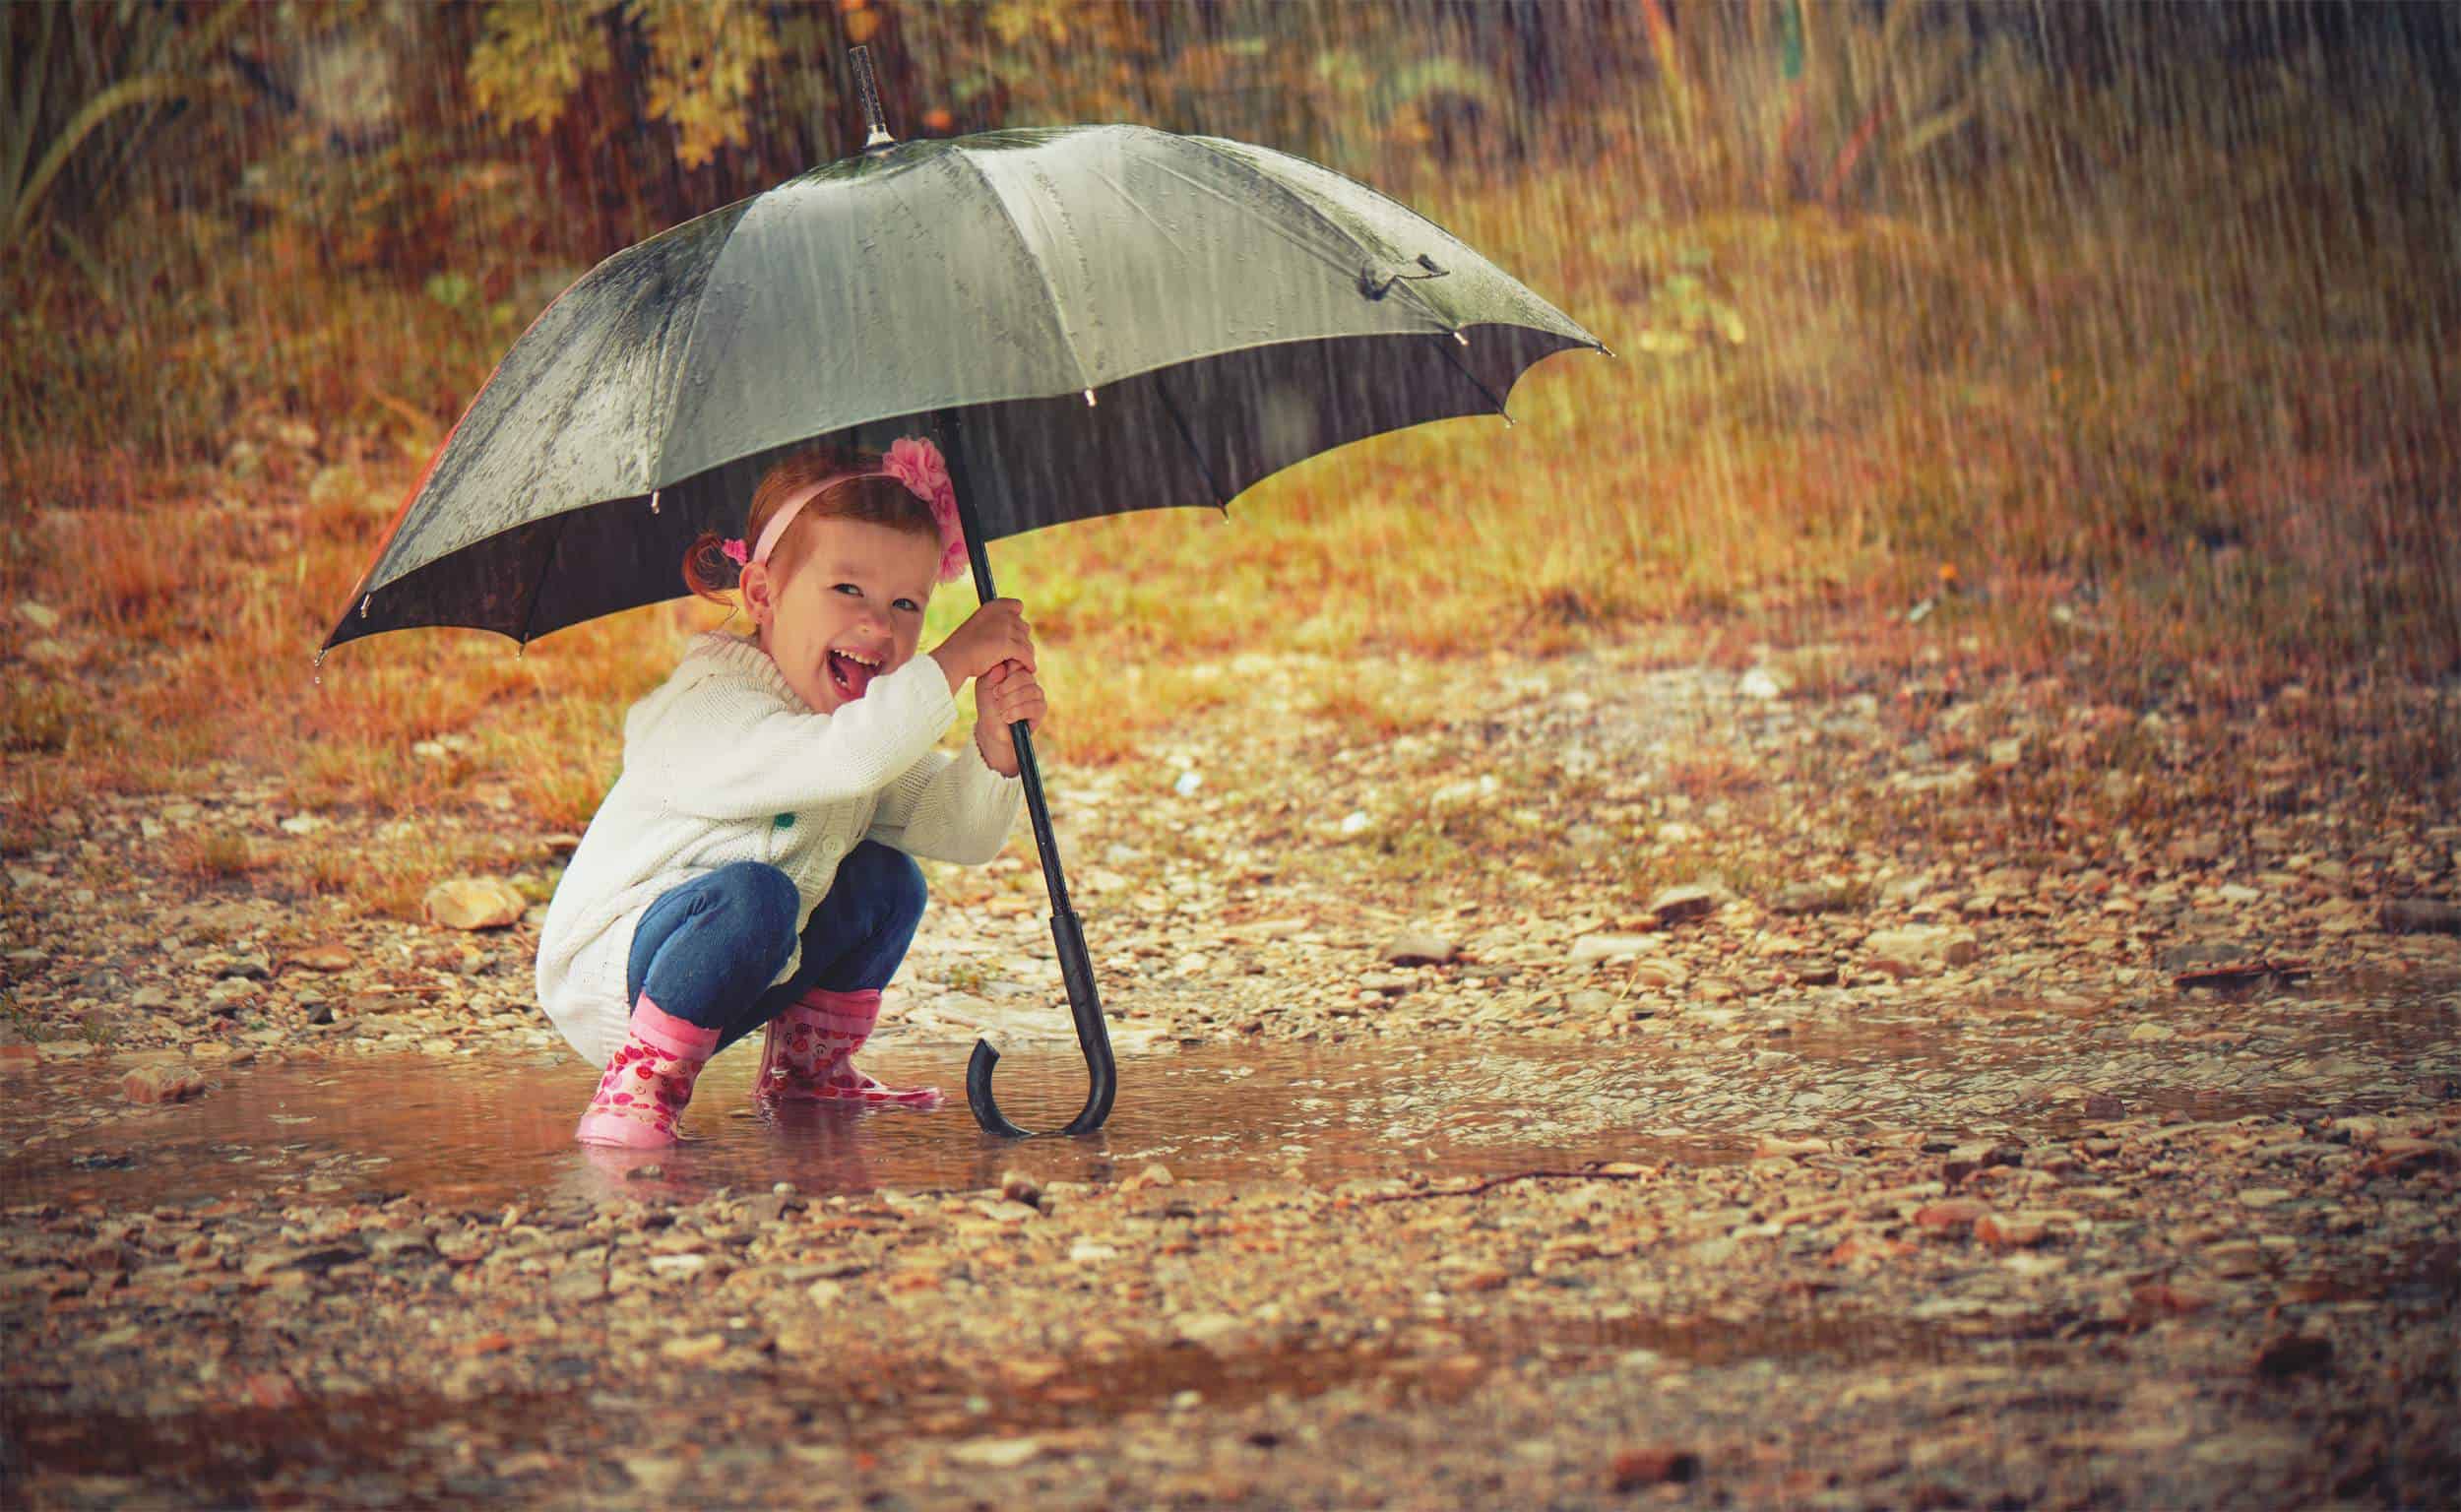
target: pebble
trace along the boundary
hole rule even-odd
[[[1012,1438],[979,1438],[963,1441],[952,1446],[948,1452],[949,1459],[959,1464],[978,1468],[1010,1469],[1029,1463],[1042,1452],[1042,1444],[1033,1436]]]
[[[1710,887],[1697,883],[1664,889],[1652,899],[1646,909],[1662,927],[1707,916],[1719,908],[1720,892]]]
[[[1979,957],[1979,942],[1973,933],[1947,926],[1915,925],[1902,928],[1875,930],[1865,938],[1863,949],[1875,967],[1902,976],[1925,965],[1965,966]]]
[[[427,892],[421,904],[429,921],[451,928],[473,931],[501,928],[519,922],[529,906],[521,894],[501,879],[492,877],[460,877],[438,883]]]
[[[1592,934],[1578,937],[1572,943],[1567,959],[1570,965],[1579,966],[1630,958],[1653,948],[1656,943],[1652,936],[1635,934]]]
[[[1458,947],[1453,941],[1438,935],[1422,933],[1407,933],[1398,936],[1386,945],[1383,954],[1386,964],[1399,967],[1423,967],[1447,964],[1453,961],[1458,953]]]
[[[202,1093],[207,1085],[205,1077],[192,1070],[174,1065],[146,1065],[129,1071],[121,1078],[121,1092],[132,1102],[154,1104],[185,1101]]]

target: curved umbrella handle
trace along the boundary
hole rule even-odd
[[[1082,930],[1069,900],[1028,724],[1019,721],[1009,726],[1025,799],[1052,908],[1050,924],[1080,1046],[1086,1058],[1091,1085],[1088,1099],[1078,1116],[1058,1132],[1073,1135],[1093,1132],[1107,1118],[1114,1093],[1114,1062]],[[979,603],[989,603],[997,597],[969,475],[970,457],[962,441],[962,418],[958,410],[942,410],[934,417],[955,496],[964,542]],[[967,1085],[969,1105],[984,1131],[1011,1139],[1032,1135],[999,1113],[989,1083],[999,1053],[979,1039],[969,1064]]]
[[[1114,1061],[1081,930],[1074,913],[1063,909],[1052,914],[1051,925],[1081,1049],[1087,1062],[1090,1085],[1088,1097],[1078,1115],[1056,1133],[1073,1136],[1094,1132],[1107,1119],[1115,1090]],[[991,1088],[992,1071],[1001,1056],[987,1040],[978,1039],[967,1068],[967,1094],[970,1107],[985,1132],[1009,1138],[1034,1137],[1034,1133],[1015,1124],[998,1109]]]

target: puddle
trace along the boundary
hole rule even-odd
[[[1210,1050],[1120,1062],[1121,1095],[1105,1127],[1092,1138],[1012,1144],[983,1137],[963,1102],[963,1061],[912,1049],[871,1053],[864,1066],[893,1085],[938,1084],[950,1099],[930,1112],[799,1106],[757,1114],[748,1100],[756,1055],[722,1056],[699,1080],[681,1147],[650,1154],[582,1149],[570,1136],[596,1078],[568,1054],[548,1054],[511,1065],[422,1057],[296,1062],[222,1071],[208,1094],[188,1103],[141,1110],[68,1139],[32,1138],[0,1163],[0,1184],[11,1203],[99,1201],[125,1208],[281,1190],[327,1198],[413,1192],[429,1201],[482,1206],[633,1188],[762,1190],[786,1180],[807,1193],[982,1187],[1022,1162],[1044,1180],[1113,1180],[1161,1161],[1182,1179],[1287,1177],[1319,1182],[1398,1173],[1474,1174],[1581,1160],[1734,1160],[1749,1152],[1740,1138],[1646,1138],[1620,1126],[1571,1131],[1533,1110],[1532,1099],[1579,1100],[1546,1062],[1491,1052],[1473,1063],[1454,1045],[1449,1054],[1322,1053],[1286,1047]],[[1063,1125],[1083,1102],[1083,1064],[1073,1050],[1018,1049],[1003,1057],[998,1081],[1003,1110],[1030,1128]],[[117,1097],[107,1071],[82,1069],[55,1089],[100,1101]]]
[[[2129,1116],[2224,1118],[2303,1107],[2365,1111],[2419,1082],[2461,1072],[2461,997],[2443,980],[2335,998],[2291,992],[2236,1006],[2221,1026],[2141,1041],[2130,1032],[2153,1017],[1999,1001],[1945,1018],[1721,1010],[1690,1015],[1684,1037],[1577,1043],[1393,1038],[1327,1045],[1240,1044],[1123,1056],[1113,1117],[1096,1137],[1010,1145],[982,1137],[963,1102],[963,1044],[876,1045],[865,1067],[893,1084],[937,1083],[950,1100],[931,1112],[802,1107],[757,1115],[747,1097],[757,1054],[740,1046],[705,1071],[686,1122],[695,1139],[656,1155],[586,1150],[570,1139],[596,1075],[561,1048],[510,1058],[352,1057],[221,1069],[199,1101],[150,1109],[122,1102],[110,1063],[48,1065],[0,1100],[0,1191],[9,1203],[93,1201],[123,1208],[281,1191],[328,1201],[404,1194],[474,1207],[625,1191],[674,1196],[790,1182],[806,1193],[984,1187],[1021,1164],[1044,1180],[1113,1180],[1161,1161],[1182,1179],[1333,1181],[1418,1172],[1441,1179],[1600,1161],[1704,1164],[1748,1159],[1765,1135],[2063,1134],[2117,1107]],[[1083,1069],[1072,1045],[1017,1045],[1001,1062],[1002,1107],[1026,1127],[1060,1127],[1083,1102]]]

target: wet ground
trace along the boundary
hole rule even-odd
[[[192,1101],[132,1108],[111,1063],[16,1076],[0,1128],[13,1253],[7,1462],[13,1504],[418,1505],[570,1498],[740,1504],[892,1497],[1349,1504],[1537,1498],[1599,1506],[1636,1495],[1935,1506],[2412,1498],[2453,1484],[2454,1173],[2461,981],[2317,981],[2204,1006],[2218,1027],[2159,1053],[2071,1005],[1791,1017],[1573,1047],[1440,1040],[1149,1050],[1122,1061],[1119,1111],[1099,1137],[1017,1147],[983,1139],[964,1109],[754,1112],[748,1050],[720,1059],[695,1095],[693,1142],[654,1157],[578,1150],[568,1136],[589,1073],[559,1050],[473,1061],[393,1054],[265,1057],[226,1067]],[[1013,1048],[1002,1086],[1029,1121],[1058,1123],[1081,1096],[1066,1051]],[[960,1078],[963,1044],[908,1042],[870,1058],[891,1081]],[[1699,1096],[1702,1072],[1740,1052],[1751,1075],[1721,1099]]]
[[[745,1098],[756,1046],[715,1061],[692,1104],[688,1145],[648,1158],[580,1151],[568,1135],[595,1079],[527,1002],[528,924],[483,935],[325,918],[307,902],[110,894],[158,826],[217,822],[104,797],[53,849],[10,860],[12,1025],[0,1052],[0,1505],[978,1505],[2042,1507],[2450,1504],[2461,1498],[2461,937],[2433,923],[2461,877],[2461,835],[2439,813],[2209,808],[1996,846],[1968,840],[2030,799],[2005,776],[1929,786],[1877,842],[1847,827],[1910,779],[1896,748],[1793,761],[1799,729],[1837,743],[1841,704],[1744,699],[1706,672],[1671,692],[1551,697],[1507,668],[1489,755],[1508,767],[1518,725],[1546,748],[1687,721],[1682,743],[1761,751],[1770,775],[1706,806],[1532,788],[1601,860],[1378,884],[1338,834],[1315,868],[1238,859],[1272,798],[1183,815],[1190,855],[1129,844],[1153,814],[1090,785],[1071,813],[1121,1067],[1115,1113],[1091,1140],[987,1143],[961,1102],[965,1055],[978,1030],[1002,1040],[1002,1105],[1033,1127],[1064,1122],[1084,1093],[1023,863],[935,880],[935,903],[865,1067],[952,1094],[938,1111],[756,1115]],[[1456,813],[1458,772],[1379,776],[1385,814]],[[1703,824],[1724,848],[1696,894],[1637,888],[1614,847],[1704,869]],[[1224,747],[1206,792],[1323,756]],[[1962,759],[1945,743],[1912,766],[1924,784]]]

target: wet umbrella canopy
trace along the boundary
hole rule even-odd
[[[520,338],[438,452],[325,647],[387,629],[472,625],[519,639],[683,592],[677,561],[701,531],[734,534],[758,476],[783,453],[821,438],[878,447],[903,432],[930,432],[949,457],[980,595],[993,594],[984,543],[1045,525],[1167,505],[1220,507],[1271,472],[1345,442],[1432,419],[1501,411],[1515,379],[1539,358],[1597,339],[1433,223],[1363,186],[1300,158],[1233,141],[1115,125],[1016,131],[874,147],[626,249],[579,280]],[[1098,1127],[1109,1104],[1108,1046],[1024,729],[1017,743],[1072,1006],[1097,1085],[1071,1132]],[[1014,1134],[987,1095],[992,1051],[979,1044],[969,1093],[984,1126]]]
[[[965,435],[940,440],[974,484],[970,502],[986,540],[1075,519],[1172,505],[1220,506],[1275,471],[1345,442],[1429,419],[1499,411],[1516,377],[1541,356],[1597,340],[1430,221],[1336,173],[1262,148],[1125,125],[1001,132],[890,146],[820,168],[626,249],[575,283],[515,345],[448,439],[326,645],[420,624],[473,626],[527,641],[568,624],[682,593],[676,561],[703,528],[733,534],[757,476],[784,451],[821,436],[873,443],[967,406]]]

